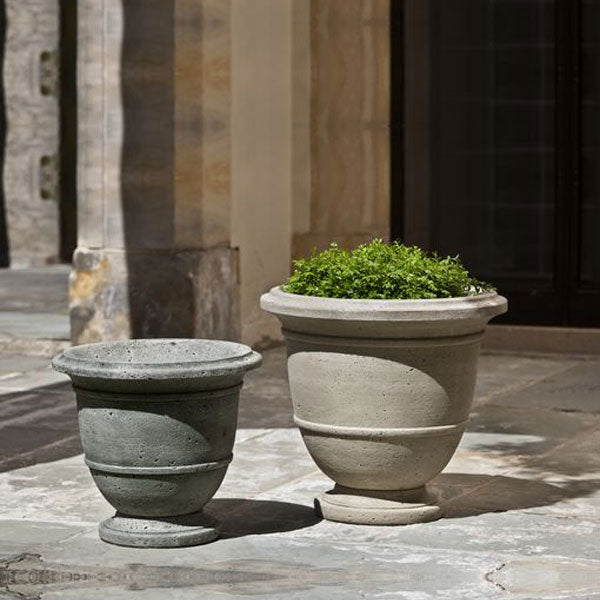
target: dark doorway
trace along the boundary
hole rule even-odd
[[[4,0],[0,0],[0,267],[7,267],[9,264],[9,247],[7,230],[5,200],[3,180],[5,139],[6,123],[3,81],[4,79],[3,67],[4,63],[4,52],[6,21],[5,4]]]
[[[60,228],[60,258],[62,262],[70,263],[77,243],[77,200],[76,196],[77,134],[77,87],[76,76],[77,54],[77,0],[59,0],[60,28],[60,181],[60,204],[59,208]]]
[[[502,320],[516,324],[600,326],[600,91],[600,0],[405,0],[392,5],[392,122],[404,124],[392,128],[392,152],[393,236],[448,254],[459,254],[473,273],[494,283],[509,298],[510,311]]]

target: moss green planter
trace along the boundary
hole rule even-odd
[[[261,307],[280,319],[288,350],[288,371],[295,418],[309,452],[320,469],[336,483],[334,489],[316,498],[316,509],[327,519],[363,524],[406,524],[436,519],[443,513],[439,502],[427,492],[425,485],[443,469],[452,457],[467,424],[474,391],[478,355],[485,326],[491,318],[506,311],[507,300],[493,292],[470,297],[427,300],[360,300],[319,298],[285,293],[278,287],[261,297]]]
[[[231,459],[236,429],[239,392],[245,371],[260,366],[261,356],[246,346],[227,341],[177,339],[167,340],[156,339],[109,342],[75,347],[54,358],[53,368],[69,375],[76,391],[80,432],[87,465],[99,490],[117,511],[116,515],[100,524],[100,537],[107,542],[128,546],[165,547],[195,545],[213,540],[219,534],[202,516],[202,509],[219,488]]]

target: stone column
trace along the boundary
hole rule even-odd
[[[78,185],[79,236],[70,284],[72,338],[74,343],[134,337],[207,337],[232,339],[239,336],[237,254],[230,244],[230,0],[79,0],[78,112],[79,130]]]
[[[310,106],[304,111],[295,111],[295,153],[304,144],[310,144],[310,164],[295,163],[295,187],[293,222],[294,232],[292,257],[307,256],[313,247],[324,248],[332,241],[351,247],[370,240],[374,237],[388,238],[390,203],[389,174],[390,51],[389,46],[389,18],[390,0],[310,0]],[[309,171],[303,179],[299,171]]]

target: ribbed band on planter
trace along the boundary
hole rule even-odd
[[[456,336],[428,338],[410,338],[406,339],[390,337],[391,338],[362,338],[327,335],[303,334],[296,331],[292,331],[282,328],[282,334],[286,340],[301,342],[314,345],[333,346],[339,346],[343,345],[348,347],[365,348],[379,348],[394,347],[392,348],[414,347],[457,346],[481,342],[483,338],[483,332]]]
[[[411,437],[440,437],[448,435],[453,435],[463,431],[468,424],[469,420],[454,424],[437,426],[425,427],[391,428],[372,428],[332,425],[307,421],[294,416],[294,423],[302,429],[319,434],[352,438],[388,438]]]
[[[142,393],[130,393],[122,392],[118,393],[110,392],[94,391],[76,386],[73,387],[77,394],[78,399],[81,400],[103,403],[110,402],[116,404],[123,402],[149,402],[153,403],[204,400],[216,399],[232,395],[233,393],[238,392],[242,387],[241,383],[230,387],[213,390],[209,390],[194,392],[183,392],[172,394],[156,393],[158,394]]]
[[[93,461],[86,458],[85,463],[89,468],[97,471],[118,474],[159,476],[162,475],[172,475],[210,471],[220,469],[225,467],[233,460],[233,453],[227,457],[217,461],[186,465],[156,466],[158,467],[140,467],[116,465],[105,464]]]

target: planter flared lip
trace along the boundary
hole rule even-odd
[[[360,321],[427,321],[452,320],[479,316],[489,318],[507,312],[507,299],[495,292],[485,292],[468,296],[445,298],[423,299],[361,299],[331,298],[294,294],[283,291],[282,286],[276,286],[261,296],[260,304],[263,310],[281,316]]]
[[[176,338],[162,339],[153,338],[91,343],[72,347],[54,358],[51,363],[54,369],[73,377],[132,381],[149,379],[160,380],[174,380],[229,376],[239,374],[258,367],[262,362],[262,356],[244,344],[221,340]],[[183,345],[188,346],[190,352],[202,350],[202,346],[211,346],[215,352],[214,357],[197,360],[182,359],[175,361],[169,352]],[[153,360],[134,362],[132,354],[138,349],[164,346],[163,361]],[[126,353],[131,359],[119,356],[122,351]],[[116,352],[115,358],[108,358],[112,352]]]

